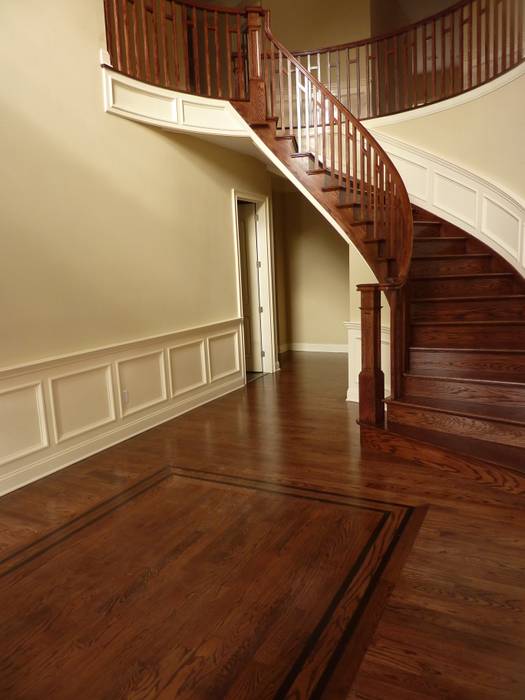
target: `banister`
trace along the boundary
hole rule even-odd
[[[487,83],[519,65],[525,60],[524,32],[524,0],[461,0],[450,7],[398,30],[356,41],[295,52],[295,56],[310,70],[360,119],[374,118],[409,110],[456,96]]]

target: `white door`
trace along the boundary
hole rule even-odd
[[[243,307],[246,368],[247,372],[262,372],[262,350],[261,315],[259,280],[259,267],[256,212],[254,203],[238,203],[239,234],[242,290],[242,303]]]

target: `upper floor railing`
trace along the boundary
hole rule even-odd
[[[105,0],[106,27],[108,48],[114,69],[121,73],[152,84],[183,92],[212,97],[234,100],[248,100],[248,80],[246,56],[247,16],[246,11],[205,5],[183,0]]]
[[[446,10],[405,28],[385,35],[346,44],[294,53],[302,65],[324,85],[359,119],[373,118],[408,110],[455,96],[492,80],[523,62],[525,58],[524,31],[524,0],[462,0]]]

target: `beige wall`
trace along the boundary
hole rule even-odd
[[[29,0],[23,4],[0,2],[0,61],[3,68],[0,92],[2,123],[0,138],[1,221],[2,251],[0,262],[1,324],[0,367],[228,319],[237,316],[231,187],[263,193],[271,191],[268,175],[260,162],[189,137],[174,135],[104,114],[98,52],[105,44],[102,0]]]
[[[283,0],[264,0],[261,4],[266,8],[271,10],[271,24],[274,35],[291,51],[312,49],[367,38],[370,34],[370,0],[359,0],[352,2],[341,2],[341,0]]]
[[[279,324],[279,345],[295,343],[318,344],[342,344],[346,342],[344,322],[348,320],[349,290],[348,263],[348,245],[320,214],[301,194],[294,192],[274,193],[274,228],[276,245],[277,297]]]
[[[375,36],[397,30],[431,16],[454,4],[452,0],[370,0],[371,30],[371,34]]]
[[[525,168],[525,75],[487,95],[459,106],[424,117],[409,120],[395,125],[380,127],[378,131],[387,134],[444,158],[486,178],[506,190],[525,198],[525,181],[523,175]]]

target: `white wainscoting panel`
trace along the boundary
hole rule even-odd
[[[237,373],[240,371],[239,351],[239,330],[215,335],[208,338],[209,372],[210,381],[214,382]]]
[[[347,401],[359,402],[359,374],[361,371],[361,324],[358,322],[346,322],[345,326],[348,332],[348,380]],[[381,356],[382,370],[385,376],[385,397],[390,393],[390,329],[382,325],[381,330]]]
[[[240,338],[242,319],[235,319],[42,361],[36,363],[0,370],[0,495],[62,468],[240,387],[246,383]]]
[[[207,375],[206,348],[205,342],[200,339],[173,346],[169,350],[170,384],[172,398],[176,397],[203,386],[208,382]]]
[[[0,466],[45,449],[49,443],[46,422],[42,386],[41,382],[8,388],[0,393]]]
[[[104,365],[51,377],[49,382],[52,405],[52,419],[55,439],[57,443],[79,436],[115,421],[116,416],[110,364]]]
[[[128,416],[161,403],[167,399],[166,372],[163,349],[117,362],[117,372],[119,391],[121,415]]]
[[[525,203],[517,195],[505,191],[497,185],[476,174],[433,154],[375,131],[374,135],[393,160],[405,183],[412,202],[471,233],[497,252],[525,276]]]

